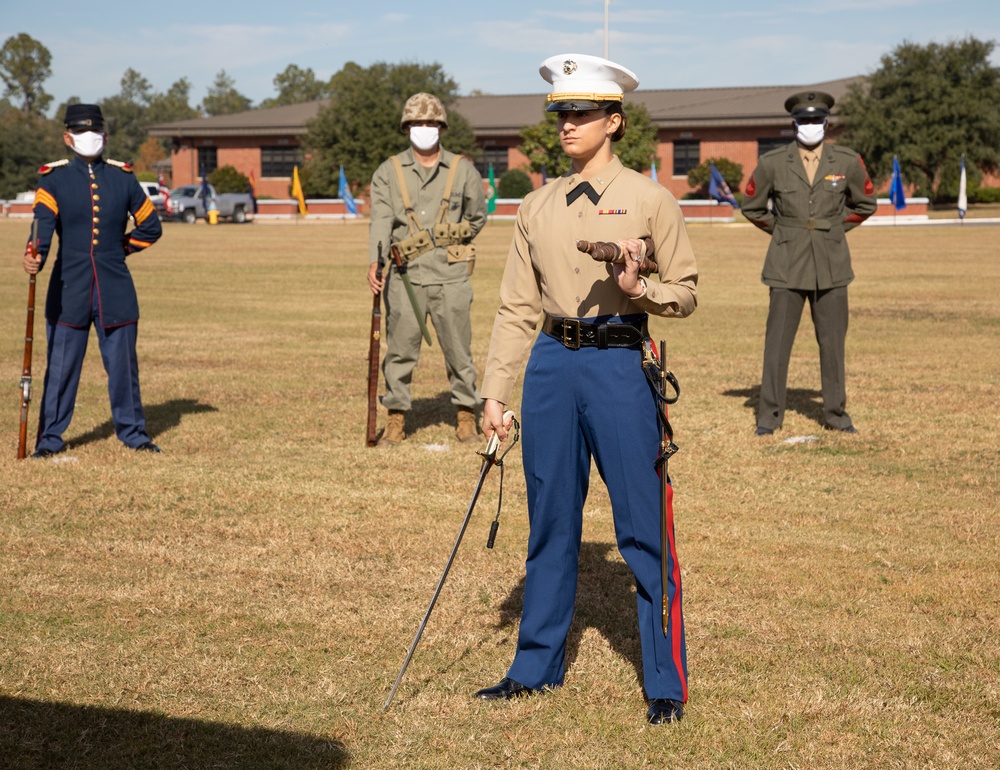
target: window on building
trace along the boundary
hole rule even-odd
[[[213,147],[198,147],[198,159],[199,175],[203,174],[208,175],[217,169],[218,165],[217,148]]]
[[[495,180],[498,182],[501,175],[508,170],[508,151],[506,147],[484,147],[480,156],[475,162],[475,166],[484,180],[488,178],[489,165],[493,166]]]
[[[789,138],[785,137],[778,137],[776,138],[770,138],[758,139],[758,158],[771,151],[789,145]]]
[[[673,176],[686,176],[691,169],[697,166],[700,162],[700,140],[676,140],[673,144],[674,151],[673,156]]]
[[[261,147],[262,177],[292,177],[293,167],[302,164],[302,155],[299,147],[277,146],[275,147]]]

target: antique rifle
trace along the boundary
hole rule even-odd
[[[614,242],[591,242],[584,240],[577,240],[576,245],[579,251],[589,254],[594,260],[621,264],[625,258],[619,245]],[[645,247],[645,254],[639,268],[640,273],[647,274],[655,272],[658,268],[654,258],[655,245],[650,237],[641,239]]]
[[[17,459],[24,459],[27,455],[27,426],[29,405],[31,399],[32,371],[32,352],[34,325],[34,311],[36,291],[36,274],[29,274],[29,281],[26,326],[24,345],[24,354],[22,374],[20,381],[21,399],[19,437]],[[32,224],[31,238],[27,248],[33,258],[37,257],[38,249],[38,242],[37,237],[38,223],[35,219]]]
[[[374,447],[377,443],[376,425],[377,421],[377,405],[381,320],[381,291],[375,293],[373,301],[369,355],[368,384],[368,406],[366,443],[368,447]],[[381,282],[385,262],[382,252],[382,242],[378,246],[378,253],[376,273],[376,279]]]

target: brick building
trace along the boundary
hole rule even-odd
[[[861,78],[851,78],[806,85],[635,91],[628,100],[644,104],[658,130],[657,179],[679,199],[690,191],[686,173],[705,159],[724,157],[743,166],[744,185],[760,154],[792,140],[791,120],[782,105],[789,94],[812,87],[832,94],[838,101],[846,95],[849,85]],[[320,111],[322,101],[254,111],[160,124],[150,128],[150,135],[172,139],[172,185],[197,183],[202,169],[209,173],[219,166],[231,165],[248,176],[253,171],[259,196],[288,198],[293,165],[303,163],[300,144],[308,122]],[[483,151],[476,164],[485,178],[490,163],[497,178],[509,168],[527,168],[527,158],[519,151],[521,127],[541,121],[545,104],[545,94],[460,97],[455,108],[468,120]],[[541,181],[539,174],[531,174],[537,188]],[[836,114],[831,120],[835,130]]]

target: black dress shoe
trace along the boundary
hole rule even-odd
[[[760,436],[772,435],[775,431],[773,429],[761,426],[758,426],[755,431],[755,435]]]
[[[161,449],[151,441],[148,441],[134,448],[138,452],[142,452],[161,453]]]
[[[485,700],[505,700],[517,697],[530,695],[537,692],[505,676],[496,686],[482,689],[475,693],[475,697]]]
[[[650,724],[662,724],[681,721],[683,712],[683,704],[678,701],[670,699],[650,699],[647,714],[647,719]]]
[[[34,459],[44,459],[59,453],[64,449],[54,450],[49,449],[45,448],[41,448],[43,449],[38,449],[30,456]]]

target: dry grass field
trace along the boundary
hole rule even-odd
[[[847,360],[849,409],[861,433],[852,437],[821,430],[817,350],[807,316],[793,353],[786,427],[772,438],[753,436],[767,294],[758,277],[768,239],[747,226],[691,226],[701,271],[700,309],[686,321],[653,321],[683,392],[671,414],[681,451],[671,463],[686,607],[691,697],[682,724],[655,728],[645,725],[630,575],[616,551],[604,486],[595,480],[586,509],[579,597],[565,685],[547,695],[496,706],[470,696],[501,678],[512,656],[520,605],[527,526],[519,451],[508,456],[502,524],[494,551],[483,547],[497,502],[499,472],[491,473],[445,588],[391,709],[380,711],[452,546],[479,471],[479,457],[456,443],[440,347],[426,348],[415,376],[411,439],[391,451],[363,446],[371,296],[365,286],[367,227],[363,224],[166,225],[163,241],[131,262],[141,302],[140,365],[149,429],[164,454],[143,457],[123,449],[113,435],[101,362],[93,335],[66,452],[48,461],[15,460],[27,280],[19,264],[28,223],[0,219],[0,365],[8,399],[0,414],[0,761],[4,768],[991,768],[1000,766],[1000,520],[999,522],[1000,227],[863,228],[850,236],[856,267]],[[475,276],[474,355],[483,366],[511,222],[488,223]],[[35,420],[46,353],[40,312],[35,351]]]

